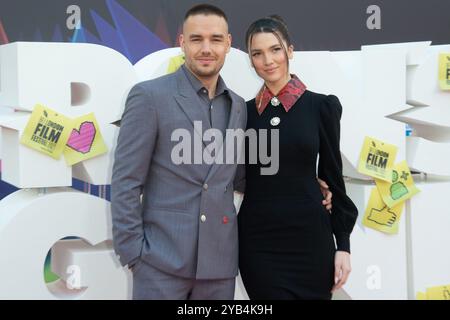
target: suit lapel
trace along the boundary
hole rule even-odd
[[[204,107],[202,108],[200,99],[182,69],[180,68],[176,73],[178,88],[174,95],[176,101],[182,111],[188,118],[190,120],[195,132],[200,136],[204,146],[211,152],[203,138],[203,132],[211,128],[209,117]],[[227,129],[237,129],[239,125],[239,120],[242,115],[241,113],[245,111],[241,103],[234,94],[230,93],[231,103],[231,108],[228,122]],[[214,174],[221,165],[214,162],[209,171],[205,180],[208,181]],[[216,156],[221,154],[225,145],[226,148],[226,134],[223,143],[221,143]],[[201,121],[202,125],[202,129],[194,125],[194,121]]]
[[[181,109],[191,122],[194,129],[196,133],[200,136],[203,143],[206,146],[205,142],[203,140],[203,132],[206,130],[211,128],[210,120],[204,107],[203,109],[202,107],[200,99],[195,91],[184,73],[184,71],[180,68],[176,73],[177,79],[178,89],[174,95],[174,97],[178,104]],[[194,125],[194,121],[200,121],[202,125],[201,128]]]
[[[241,112],[243,112],[242,103],[238,101],[234,94],[230,93],[231,103],[231,107],[229,119],[227,129],[231,129],[234,130],[238,129],[239,125],[239,117],[241,116]],[[212,177],[221,165],[225,165],[225,159],[226,161],[225,155],[227,143],[226,134],[224,140],[220,147],[219,146],[218,155],[222,155],[224,164],[219,164],[215,161],[212,166],[206,178],[206,182]],[[224,150],[225,147],[225,152]]]

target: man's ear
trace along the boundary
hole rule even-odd
[[[184,38],[183,34],[180,34],[179,37],[179,41],[180,47],[183,52],[185,52],[184,47]]]
[[[232,35],[230,34],[228,34],[228,44],[227,53],[229,53],[231,49],[232,41]]]

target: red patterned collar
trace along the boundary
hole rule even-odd
[[[285,109],[287,113],[303,94],[306,90],[305,84],[295,75],[291,73],[291,78],[287,84],[282,88],[276,97],[277,97],[284,109]],[[258,93],[255,100],[257,110],[259,114],[262,114],[273,97],[275,97],[264,84]]]

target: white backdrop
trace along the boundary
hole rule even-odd
[[[112,250],[110,209],[108,201],[70,189],[72,177],[94,184],[110,184],[114,150],[119,129],[112,123],[120,119],[127,94],[135,83],[165,74],[171,57],[181,54],[179,48],[166,49],[149,55],[133,66],[120,53],[105,47],[89,44],[47,43],[29,43],[20,42],[0,46],[0,156],[2,160],[2,179],[22,189],[0,201],[0,298],[51,299],[67,298],[88,299],[130,299],[130,273],[120,266]],[[296,73],[310,90],[339,96],[344,109],[341,124],[341,148],[348,191],[358,208],[360,216],[351,237],[353,270],[349,282],[334,298],[371,299],[414,299],[417,291],[424,291],[427,287],[450,284],[450,256],[445,236],[450,227],[450,210],[444,201],[450,189],[450,168],[446,160],[450,158],[450,94],[438,88],[438,53],[450,51],[450,46],[433,46],[428,42],[363,46],[360,51],[336,52],[295,52],[290,71]],[[373,183],[372,179],[358,173],[356,169],[364,136],[372,136],[400,147],[395,162],[406,159],[411,168],[423,174],[414,177],[422,192],[407,203],[397,235],[387,235],[363,226],[361,222]],[[71,167],[66,166],[63,159],[58,161],[18,144],[31,110],[37,102],[72,117],[94,112],[110,152]],[[228,86],[247,100],[253,98],[261,83],[251,67],[247,54],[233,48],[221,73]],[[42,273],[47,251],[53,247],[52,268],[62,278],[56,283],[45,285]],[[236,299],[248,298],[238,276]],[[405,124],[413,126],[413,136],[405,137]],[[66,236],[76,236],[85,240],[58,241]],[[239,206],[241,199],[236,196],[235,203]]]

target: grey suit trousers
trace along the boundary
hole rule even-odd
[[[133,278],[133,300],[233,300],[235,289],[235,278],[225,279],[202,280],[198,279],[183,278],[168,274],[139,259],[132,268]]]

